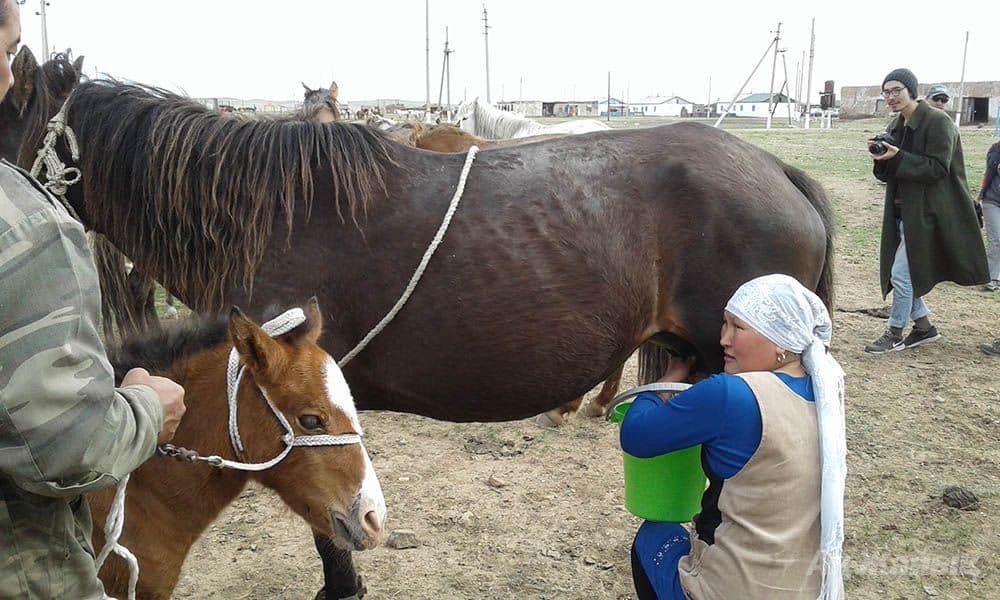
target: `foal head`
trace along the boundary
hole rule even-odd
[[[379,543],[386,510],[381,488],[368,455],[360,440],[330,446],[328,436],[361,436],[362,430],[349,388],[335,361],[316,344],[322,330],[322,317],[314,297],[304,308],[306,321],[285,333],[273,337],[235,308],[230,318],[229,334],[245,371],[237,393],[237,404],[240,408],[239,428],[247,461],[267,461],[284,450],[281,434],[276,434],[273,416],[252,407],[270,404],[284,417],[295,436],[295,447],[278,464],[254,475],[261,483],[275,490],[287,504],[316,530],[325,533],[345,548],[360,550],[374,547]]]

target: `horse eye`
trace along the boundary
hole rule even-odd
[[[299,424],[306,430],[318,430],[323,428],[322,420],[317,415],[302,415],[298,417]]]

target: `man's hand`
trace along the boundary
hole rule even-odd
[[[885,142],[882,142],[888,150],[884,154],[878,155],[872,154],[869,145],[869,152],[872,158],[877,161],[881,161],[888,160],[896,156],[899,151],[899,148]]]
[[[184,388],[168,378],[150,375],[144,368],[134,368],[127,373],[122,382],[123,387],[131,385],[146,385],[153,389],[158,396],[164,411],[164,423],[163,428],[158,438],[158,444],[169,442],[174,436],[186,409],[184,402]]]

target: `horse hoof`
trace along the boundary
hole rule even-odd
[[[540,426],[546,428],[557,428],[564,422],[564,415],[557,410],[553,410],[537,415],[534,419],[535,423]]]
[[[606,408],[594,401],[590,401],[580,412],[588,417],[595,418],[602,418],[606,416],[607,412]]]

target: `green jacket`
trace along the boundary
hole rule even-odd
[[[29,176],[4,161],[0,166],[0,599],[78,599],[103,598],[103,589],[95,571],[89,508],[83,494],[114,485],[152,455],[163,423],[163,411],[154,390],[142,385],[115,390],[113,374],[97,332],[100,297],[97,276],[83,228]]]
[[[886,129],[900,143],[906,128],[912,140],[911,150],[900,152],[889,161],[874,161],[874,175],[886,183],[885,204],[881,238],[880,269],[883,297],[891,290],[891,268],[899,242],[894,215],[894,198],[902,198],[901,211],[914,297],[925,296],[938,282],[951,281],[961,285],[974,285],[990,281],[985,250],[973,204],[967,185],[961,140],[956,126],[944,112],[932,108],[920,100],[918,106],[906,125],[901,114]]]

